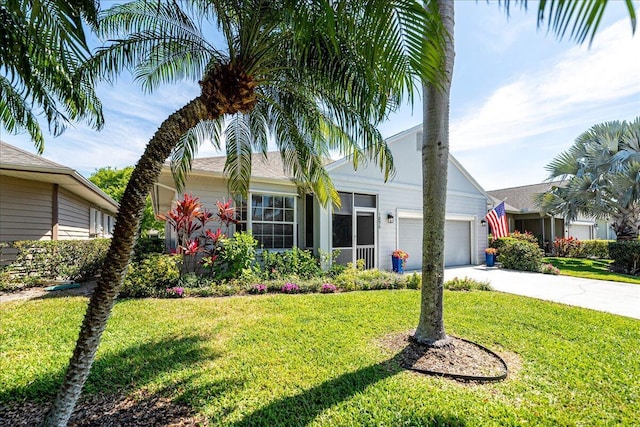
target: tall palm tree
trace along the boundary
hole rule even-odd
[[[145,200],[165,160],[173,151],[175,159],[186,158],[187,162],[174,167],[178,177],[188,169],[188,159],[194,155],[197,139],[211,129],[220,136],[225,120],[231,124],[226,132],[228,159],[225,169],[236,192],[246,193],[250,169],[249,154],[254,149],[264,152],[271,137],[278,146],[287,165],[300,183],[308,183],[322,202],[339,199],[319,159],[333,149],[350,157],[355,163],[373,158],[388,175],[394,171],[389,151],[375,126],[406,94],[413,95],[415,74],[425,81],[436,81],[440,44],[438,38],[426,38],[429,33],[438,34],[438,20],[431,21],[420,4],[409,0],[384,1],[328,0],[311,2],[254,0],[139,1],[110,8],[101,15],[99,28],[103,36],[112,39],[113,43],[99,50],[87,68],[90,82],[97,77],[113,78],[124,69],[131,69],[147,90],[153,90],[158,84],[183,79],[199,79],[201,94],[166,119],[154,135],[136,166],[121,201],[111,245],[96,288],[91,298],[63,384],[45,421],[46,425],[66,425],[86,379],[129,260]],[[215,44],[209,36],[216,30],[223,36],[224,44]],[[204,23],[213,24],[212,28],[201,28]]]
[[[40,154],[44,148],[44,138],[37,116],[42,115],[47,120],[50,130],[56,135],[62,132],[69,121],[83,119],[96,128],[101,127],[103,120],[100,103],[91,84],[74,78],[78,67],[89,55],[83,25],[83,21],[92,26],[96,23],[98,4],[93,0],[5,0],[0,3],[0,88],[0,125],[13,134],[27,130]]]
[[[640,225],[640,116],[631,122],[619,121],[608,122],[596,125],[580,135],[570,149],[556,157],[547,167],[552,180],[563,179],[563,185],[556,186],[546,193],[541,194],[536,197],[538,203],[545,212],[564,215],[567,220],[574,220],[579,215],[603,219],[610,219],[618,241],[637,239]]]
[[[430,82],[425,82],[423,91],[424,102],[422,155],[423,161],[423,249],[421,311],[419,322],[414,337],[416,341],[433,345],[445,345],[448,341],[444,328],[443,307],[444,238],[446,194],[449,142],[449,111],[451,79],[454,56],[454,7],[453,2],[445,0],[425,3],[425,8],[432,8],[441,17],[446,35],[445,55],[441,58],[442,80],[437,86]],[[587,39],[592,40],[596,33],[608,1],[604,0],[582,1],[555,1],[541,0],[538,4],[538,26],[547,21],[549,30],[561,38],[569,31],[572,38],[581,43]],[[625,4],[635,33],[636,19],[633,0],[624,0]],[[508,12],[511,1],[506,0],[502,4]],[[526,0],[515,2],[527,6]]]

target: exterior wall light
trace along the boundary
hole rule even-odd
[[[387,214],[387,220],[389,224],[394,223],[394,216],[391,214]]]

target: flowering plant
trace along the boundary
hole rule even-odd
[[[332,293],[336,292],[337,288],[335,285],[328,283],[323,283],[321,287],[321,293]]]
[[[290,282],[286,283],[282,286],[281,291],[284,293],[297,293],[299,290],[299,286],[293,283],[288,283]]]
[[[180,287],[175,287],[171,288],[167,288],[166,290],[167,296],[175,298],[179,298],[183,296],[184,294],[184,288]]]
[[[263,284],[254,284],[252,288],[252,292],[255,293],[259,294],[263,294],[267,292],[267,286]]]
[[[485,249],[485,253],[489,255],[496,255],[497,253],[497,249],[495,248],[489,247]]]
[[[409,256],[408,253],[402,250],[398,249],[396,249],[392,254],[393,257],[396,258],[402,259],[403,261],[410,257]]]
[[[560,270],[556,267],[551,264],[546,264],[542,266],[541,271],[544,274],[549,274],[556,275],[560,274]]]

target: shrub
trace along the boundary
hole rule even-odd
[[[448,290],[455,291],[493,291],[488,281],[480,281],[465,276],[464,278],[460,278],[456,277],[451,280],[444,282],[444,288]]]
[[[134,247],[134,251],[133,260],[137,262],[143,259],[147,254],[156,253],[160,254],[165,253],[165,243],[163,239],[155,238],[143,237],[138,238]]]
[[[609,259],[609,243],[612,241],[604,240],[586,240],[582,242],[581,251],[584,257],[602,259]]]
[[[556,267],[551,264],[543,264],[541,268],[540,272],[544,274],[560,275],[560,270]]]
[[[281,291],[284,293],[298,293],[300,289],[298,285],[293,283],[287,282],[281,287]]]
[[[308,250],[303,250],[295,247],[290,250],[282,252],[271,252],[267,250],[262,250],[263,266],[264,273],[267,279],[274,279],[283,278],[292,275],[307,279],[322,276],[322,271],[319,259],[314,256],[312,252]]]
[[[406,276],[406,287],[409,289],[413,289],[417,290],[421,289],[422,283],[422,278],[421,274],[415,272],[411,274]]]
[[[555,255],[559,257],[581,257],[581,250],[582,242],[576,238],[569,236],[571,237],[565,238],[556,238],[553,243]]]
[[[217,256],[217,265],[219,269],[218,273],[225,278],[238,278],[247,270],[251,270],[257,268],[256,261],[256,249],[258,242],[250,232],[236,232],[232,238],[221,240],[222,247]]]
[[[640,240],[633,240],[629,241],[610,242],[608,246],[609,256],[614,261],[611,267],[614,271],[622,272],[627,274],[638,275],[640,272]]]
[[[98,272],[105,257],[110,243],[110,239],[92,239],[90,240],[65,240],[43,241],[17,241],[12,244],[18,251],[16,259],[7,269],[15,279],[29,283],[41,283],[53,280],[64,280],[85,281],[95,276]]]
[[[328,283],[323,283],[320,292],[323,293],[335,293],[337,289],[335,285]]]
[[[502,242],[501,246],[498,250],[499,252],[498,261],[501,262],[503,267],[518,270],[539,272],[542,261],[543,252],[536,243],[532,243],[527,241],[510,238],[497,239]]]
[[[178,280],[180,275],[178,265],[179,257],[172,255],[150,254],[137,263],[133,262],[129,265],[129,269],[120,292],[120,296],[125,297],[132,297],[136,298],[158,296],[163,296],[168,288],[172,288],[178,284]]]
[[[180,287],[174,287],[170,288],[166,288],[166,296],[170,298],[179,298],[183,297],[184,293],[184,288]]]
[[[374,269],[366,270],[359,268],[355,268],[348,266],[345,270],[333,279],[333,283],[339,288],[346,291],[363,290],[396,289],[403,289],[407,287],[408,280],[406,276],[399,275],[391,272]]]
[[[267,286],[263,284],[254,284],[250,290],[251,293],[258,294],[263,294],[267,293]]]

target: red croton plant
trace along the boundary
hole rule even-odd
[[[206,209],[198,197],[194,197],[189,194],[184,194],[182,199],[175,202],[171,210],[167,213],[157,215],[158,219],[165,221],[173,228],[177,235],[177,243],[175,252],[184,256],[192,257],[203,252],[204,255],[201,262],[206,268],[212,268],[218,257],[218,253],[221,249],[220,242],[227,237],[219,227],[215,232],[208,228],[207,224],[215,219],[212,213]],[[232,224],[236,224],[234,202],[230,199],[225,201],[215,201],[218,210],[217,218],[227,229]],[[191,265],[187,270],[195,269],[195,264],[184,262],[184,266]]]

